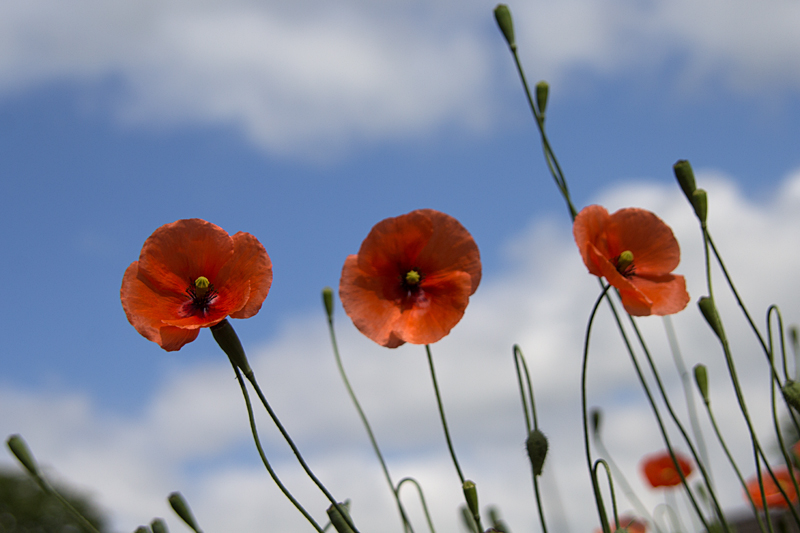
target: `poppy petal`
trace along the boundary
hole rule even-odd
[[[653,213],[642,209],[634,208],[625,208],[610,215],[606,229],[608,237],[608,249],[610,257],[615,257],[627,249],[633,253],[637,275],[656,275],[672,272],[678,265],[680,261],[680,249],[672,231],[662,220]]]
[[[271,287],[273,276],[271,261],[262,244],[252,235],[248,233],[240,232],[232,236],[234,244],[234,257],[223,269],[220,273],[221,282],[222,286],[245,286],[245,281],[249,283],[249,294],[245,304],[242,308],[230,314],[231,318],[248,318],[258,313]]]
[[[678,275],[666,274],[661,276],[635,276],[632,280],[633,285],[652,302],[650,311],[654,315],[663,316],[673,314],[682,310],[688,305],[690,298],[686,289],[685,277]]]

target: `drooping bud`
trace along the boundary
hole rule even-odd
[[[232,326],[226,318],[219,323],[210,327],[210,329],[217,343],[226,354],[234,365],[240,369],[249,379],[253,373],[251,369],[241,342]]]
[[[676,178],[687,199],[692,203],[692,195],[696,189],[696,183],[692,168],[688,160],[678,160],[673,166],[673,170]]]
[[[698,305],[705,319],[720,340],[723,340],[723,333],[722,325],[713,300],[709,297],[705,296],[699,299]]]
[[[708,208],[707,192],[702,189],[698,189],[693,192],[691,199],[691,202],[697,217],[703,225],[706,221]]]
[[[694,373],[695,381],[703,399],[707,406],[710,402],[708,394],[708,381],[707,368],[702,364],[697,364],[694,368]]]
[[[463,485],[463,490],[464,494],[469,510],[474,517],[479,517],[479,512],[478,499],[477,490],[474,482],[470,480],[466,480]]]
[[[788,405],[795,409],[795,411],[800,412],[800,383],[790,379],[787,379],[781,389],[784,398]]]
[[[348,512],[349,502],[339,503],[338,506],[330,505],[327,511],[331,523],[338,533],[354,533],[353,530],[348,523],[348,521],[345,517],[349,518],[349,510]]]
[[[31,452],[23,438],[19,434],[14,434],[9,437],[6,442],[8,447],[16,458],[31,475],[37,478],[40,477],[38,466]]]
[[[197,533],[202,533],[187,503],[180,492],[173,492],[168,497],[168,501],[170,505],[175,512],[184,523]]]
[[[168,529],[165,522],[160,518],[156,518],[151,521],[150,527],[151,527],[153,533],[168,533]]]
[[[512,18],[509,8],[504,4],[498,4],[494,10],[495,19],[508,44],[512,51],[516,50],[516,46]]]
[[[547,104],[549,92],[549,87],[548,83],[544,81],[539,81],[535,88],[537,108],[540,116],[544,116]]]
[[[592,431],[595,436],[599,435],[601,428],[602,414],[599,408],[595,408],[591,410],[590,415],[591,427]]]
[[[323,301],[327,316],[329,321],[332,321],[333,317],[333,290],[329,287],[325,287],[322,291],[322,295]]]
[[[547,438],[539,429],[535,429],[530,433],[526,443],[527,452],[532,466],[534,475],[538,476],[542,474],[543,467],[548,449],[548,442]]]

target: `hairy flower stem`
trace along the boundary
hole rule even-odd
[[[329,331],[333,350],[336,361],[342,380],[363,424],[365,428],[374,451],[382,468],[385,477],[395,498],[404,527],[404,531],[414,533],[414,532],[398,494],[399,487],[396,489],[389,472],[387,466],[367,418],[352,388],[343,366],[340,355],[334,327],[332,314],[328,314],[328,321]]]
[[[324,531],[282,483],[271,466],[263,450],[258,433],[251,403],[245,382],[238,367],[233,363],[234,372],[241,388],[246,405],[250,425],[256,447],[263,463],[269,474],[280,490],[303,515],[319,533]]]
[[[253,373],[248,378],[248,379],[256,392],[261,402],[281,434],[292,450],[301,466],[306,473],[343,517],[354,533],[359,533],[348,513],[343,509],[341,505],[313,473],[303,458],[299,450],[283,426],[261,390]]]
[[[446,440],[449,451],[461,483],[462,487],[466,481],[464,477],[455,453],[450,435],[439,388],[434,367],[432,354],[430,349],[430,345],[426,344],[425,347],[435,394],[440,415]],[[473,517],[478,527],[479,531],[483,532],[479,513],[473,513]],[[470,508],[469,502],[467,502],[467,508]]]

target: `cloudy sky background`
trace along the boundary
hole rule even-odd
[[[250,231],[263,242],[274,263],[275,285],[257,317],[234,322],[267,395],[317,474],[338,498],[350,498],[360,531],[401,530],[396,510],[336,371],[319,298],[320,288],[337,285],[341,266],[377,221],[427,206],[454,215],[471,231],[481,249],[485,275],[462,323],[433,349],[455,445],[466,476],[477,481],[482,505],[497,504],[513,531],[538,531],[510,346],[518,342],[530,360],[542,428],[553,446],[543,482],[552,530],[583,532],[597,526],[582,451],[578,384],[584,327],[598,290],[575,250],[566,211],[548,175],[513,65],[487,2],[256,2],[250,1],[52,2],[11,0],[0,5],[0,158],[4,304],[0,313],[6,331],[0,376],[0,428],[3,436],[21,432],[52,475],[88,491],[110,513],[119,532],[164,515],[173,531],[184,531],[165,504],[168,492],[182,490],[206,531],[301,531],[310,529],[269,480],[256,457],[237,384],[209,333],[171,355],[139,336],[125,319],[118,298],[121,276],[154,228],[180,218],[203,217],[230,231]],[[705,292],[699,229],[671,174],[672,163],[689,158],[710,195],[710,228],[761,329],[768,304],[778,303],[788,324],[797,322],[800,219],[800,33],[800,5],[792,1],[570,1],[512,4],[522,61],[532,83],[545,78],[552,84],[547,126],[578,206],[601,202],[611,210],[634,205],[653,210],[673,227],[684,252],[679,272],[686,275],[693,302]],[[359,335],[338,306],[336,322],[345,363],[397,479],[411,474],[422,482],[439,531],[458,531],[459,485],[444,445],[422,347],[385,350]],[[662,448],[657,429],[606,311],[596,322],[590,371],[590,404],[603,407],[605,443],[650,508],[664,499],[642,487],[636,465],[642,455]],[[719,348],[693,304],[673,319],[687,365],[709,365],[715,409],[746,474],[753,469]],[[750,403],[767,444],[769,396],[764,358],[719,279],[715,287]],[[299,469],[267,419],[259,422],[267,452],[282,478],[320,521],[327,504]],[[660,318],[640,321],[679,410],[684,405]],[[712,466],[726,508],[741,509],[741,493],[717,459]],[[711,455],[720,456],[705,425]],[[425,530],[413,502],[416,530]],[[17,468],[7,455],[0,465]]]

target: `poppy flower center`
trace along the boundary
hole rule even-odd
[[[417,270],[413,269],[406,273],[404,281],[405,281],[405,284],[409,289],[418,285],[422,278],[421,274]]]
[[[188,307],[187,312],[192,315],[199,314],[204,315],[209,308],[211,304],[217,297],[217,293],[207,277],[199,276],[194,282],[185,292],[192,299],[184,305],[184,308]]]
[[[623,251],[623,252],[613,260],[617,271],[623,276],[627,278],[635,274],[634,256],[630,250]]]

